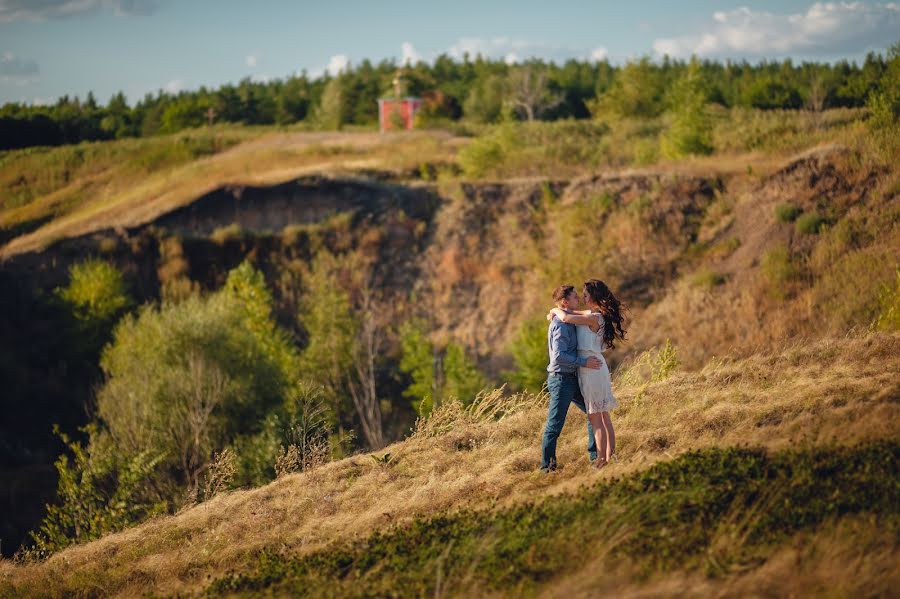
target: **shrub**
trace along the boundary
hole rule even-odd
[[[825,218],[818,214],[814,213],[807,213],[797,217],[795,224],[796,233],[809,235],[810,234],[818,234],[821,228],[821,226],[827,222]]]
[[[900,330],[900,267],[897,267],[895,280],[893,284],[883,284],[880,290],[879,297],[880,311],[873,325],[876,330],[892,331],[896,331]]]
[[[547,379],[548,352],[547,339],[548,323],[544,317],[537,317],[522,322],[509,348],[515,364],[515,370],[508,374],[509,380],[516,388],[536,393],[542,389]]]
[[[775,217],[777,222],[782,223],[794,222],[801,213],[802,211],[800,208],[791,204],[781,204],[775,207]]]
[[[812,289],[813,309],[818,321],[829,326],[835,332],[844,331],[852,327],[866,327],[879,320],[881,314],[890,312],[891,297],[889,291],[892,285],[896,268],[896,254],[882,245],[856,250],[847,251],[836,256],[815,280]]]
[[[461,345],[451,342],[445,349],[442,363],[443,385],[442,394],[444,398],[457,398],[465,404],[471,403],[479,392],[485,388],[486,381],[474,362],[466,353]]]
[[[91,259],[69,267],[69,284],[65,287],[57,290],[58,297],[69,306],[76,319],[88,327],[110,323],[132,304],[127,292],[123,276],[114,266],[102,260]]]
[[[784,288],[798,276],[798,270],[792,261],[790,253],[786,246],[779,246],[770,250],[763,255],[761,263],[761,269],[763,274],[770,286],[771,292],[777,297],[782,298],[786,297],[787,290]]]
[[[71,452],[73,459],[64,454],[57,459],[55,465],[59,478],[57,485],[57,503],[47,507],[47,513],[38,530],[30,534],[35,544],[30,552],[41,558],[73,544],[98,538],[109,532],[120,530],[149,516],[164,511],[166,503],[149,492],[149,481],[162,461],[163,455],[150,450],[140,451],[126,458],[117,452],[109,436],[99,434],[95,425],[90,425],[84,429],[90,439],[86,446],[72,440],[57,428],[53,428]]]
[[[435,364],[435,349],[428,336],[424,323],[417,321],[408,321],[401,326],[400,333],[400,339],[402,354],[399,366],[400,370],[411,378],[411,384],[404,390],[403,395],[411,400],[414,408],[419,415],[427,415],[433,408],[436,391]]]
[[[696,272],[692,277],[691,282],[693,286],[704,289],[711,289],[717,286],[724,284],[726,280],[725,276],[708,268],[703,268]]]

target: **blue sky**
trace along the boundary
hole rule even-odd
[[[255,79],[281,78],[304,69],[315,75],[362,59],[431,60],[439,54],[479,53],[513,62],[535,56],[560,61],[571,57],[587,59],[606,57],[617,63],[643,54],[758,60],[791,57],[797,60],[860,60],[868,50],[882,51],[900,38],[900,2],[830,2],[747,0],[740,2],[687,0],[501,1],[408,2],[404,0],[376,1],[333,0],[324,2],[265,0],[251,3],[225,0],[0,0],[0,102],[49,102],[64,94],[84,96],[91,89],[103,103],[116,91],[123,90],[132,102],[148,92],[215,86],[250,76]]]

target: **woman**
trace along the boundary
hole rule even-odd
[[[578,352],[579,356],[596,356],[601,362],[601,369],[579,368],[578,373],[580,389],[585,401],[589,418],[594,430],[598,451],[594,467],[601,468],[608,464],[615,450],[615,435],[609,411],[619,406],[612,392],[610,373],[602,351],[614,348],[616,339],[625,340],[622,315],[625,309],[601,280],[592,279],[584,283],[583,300],[590,310],[577,312],[568,312],[559,308],[553,308],[547,318],[555,316],[564,322],[576,325]]]

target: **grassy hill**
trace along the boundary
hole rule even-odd
[[[601,589],[625,595],[697,593],[782,595],[788,593],[883,594],[897,581],[898,436],[900,432],[900,336],[877,334],[785,345],[780,350],[744,359],[719,358],[694,372],[673,371],[665,380],[615,384],[622,407],[614,416],[618,432],[618,462],[598,473],[590,469],[584,454],[583,415],[571,413],[558,450],[563,468],[549,477],[536,471],[545,397],[489,393],[467,408],[450,403],[418,425],[412,437],[373,455],[358,455],[281,479],[261,488],[227,493],[195,507],[59,553],[44,562],[22,565],[0,562],[3,596],[34,596],[226,593],[255,594],[262,590],[312,596],[401,594],[467,595],[473,592],[590,595]]]

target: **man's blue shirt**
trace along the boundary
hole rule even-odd
[[[586,356],[577,356],[577,340],[576,329],[574,325],[565,323],[553,316],[548,331],[548,345],[550,360],[547,369],[548,373],[575,373],[578,366],[585,367],[587,360]]]

